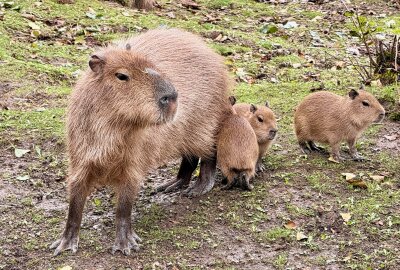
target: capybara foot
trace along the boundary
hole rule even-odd
[[[353,161],[362,162],[367,161],[369,160],[359,154],[357,152],[356,154],[352,155],[352,159]]]
[[[339,155],[337,154],[333,154],[330,156],[330,160],[337,163],[341,163],[339,162],[346,160]]]
[[[207,180],[206,180],[199,178],[194,182],[192,186],[183,191],[183,195],[189,197],[197,197],[205,194],[209,192],[214,186],[215,181],[213,177],[212,177]]]
[[[299,147],[300,145],[301,151],[305,154],[309,154],[311,153],[311,149],[310,151],[309,147],[306,142],[299,142]]]
[[[254,186],[250,184],[250,178],[245,174],[241,174],[240,177],[239,181],[240,187],[244,190],[246,190],[251,191],[254,187]]]
[[[266,170],[266,166],[261,162],[257,162],[255,170],[257,174],[264,172]]]
[[[176,179],[171,181],[170,181],[165,184],[158,186],[153,193],[153,194],[161,192],[169,193],[183,188],[188,185],[187,184],[184,180],[180,179]]]
[[[237,177],[233,178],[233,179],[230,183],[227,179],[227,183],[221,187],[221,190],[227,190],[232,189],[236,184],[237,186]]]
[[[316,145],[313,141],[309,141],[308,143],[310,147],[311,151],[315,151],[321,153],[327,153],[327,151],[322,147]]]
[[[138,242],[142,241],[136,233],[132,232],[133,233],[128,234],[128,236],[117,236],[117,237],[113,246],[111,252],[113,255],[118,251],[127,256],[131,254],[131,249],[132,249],[137,252],[140,248]]]
[[[79,238],[77,235],[75,236],[71,234],[72,235],[67,236],[67,237],[63,235],[62,237],[54,242],[50,245],[50,249],[55,249],[53,255],[56,256],[60,254],[64,251],[66,250],[70,250],[73,252],[71,253],[76,253],[78,249],[78,246]]]

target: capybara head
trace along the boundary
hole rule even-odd
[[[116,48],[99,51],[91,56],[89,63],[92,73],[92,78],[93,87],[104,88],[105,100],[110,103],[105,105],[118,112],[118,116],[141,125],[150,125],[164,123],[173,119],[177,109],[177,101],[178,95],[173,85],[157,70],[153,64],[136,53],[131,51],[128,44],[125,49]]]
[[[355,91],[357,90],[351,90],[349,93],[349,97],[351,100],[350,110],[352,119],[356,121],[361,125],[366,125],[372,123],[377,123],[381,122],[384,118],[385,114],[385,110],[376,98],[371,94],[363,90]]]
[[[257,137],[258,143],[264,143],[275,138],[277,131],[277,122],[275,116],[273,112],[269,107],[268,101],[264,106],[260,106],[258,107],[252,104],[251,103],[250,110],[253,113],[249,121],[255,132]]]

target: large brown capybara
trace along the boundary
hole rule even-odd
[[[364,158],[358,154],[355,146],[356,141],[365,129],[371,124],[381,122],[384,118],[385,114],[385,110],[375,97],[369,93],[363,90],[357,91],[351,90],[347,97],[340,96],[336,94],[326,91],[321,91],[308,95],[298,106],[295,111],[294,120],[295,131],[300,147],[304,153],[309,153],[312,151],[323,151],[323,149],[317,146],[314,142],[326,143],[330,145],[332,149],[332,157],[336,162],[342,159],[339,152],[341,142],[345,140],[348,144],[352,158],[358,161]]]
[[[186,192],[190,197],[206,193],[213,187],[216,164],[215,143],[220,124],[231,111],[231,106],[228,101],[228,90],[231,82],[222,58],[207,47],[201,39],[190,33],[175,29],[158,29],[124,40],[119,41],[95,52],[90,58],[89,67],[81,77],[73,90],[68,109],[67,124],[67,143],[69,159],[68,177],[69,205],[67,224],[61,238],[52,244],[56,255],[67,249],[77,252],[78,246],[78,236],[85,202],[93,187],[99,185],[112,185],[115,189],[118,199],[116,213],[116,239],[112,251],[120,251],[126,255],[130,254],[131,249],[138,250],[140,239],[131,228],[131,216],[132,204],[148,171],[176,158],[183,157],[176,181],[164,185],[163,189],[172,185],[175,189],[189,185],[192,174],[201,158],[199,179]]]

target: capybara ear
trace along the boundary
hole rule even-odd
[[[92,55],[89,61],[89,66],[93,72],[97,73],[97,72],[101,71],[105,63],[105,60],[101,57],[100,56],[95,54],[96,55]]]
[[[145,68],[144,72],[148,74],[153,77],[161,77],[161,76],[156,70],[149,68]]]
[[[251,104],[250,106],[250,110],[252,113],[256,113],[255,112],[257,109],[257,107],[253,104]]]
[[[128,42],[126,45],[126,50],[129,50],[127,51],[131,50],[131,46]]]
[[[266,107],[270,108],[268,100],[267,102],[266,100],[265,105]]]
[[[235,105],[236,101],[236,98],[234,96],[230,96],[229,99],[230,103],[232,106]]]
[[[349,97],[353,100],[360,94],[355,90],[353,88],[349,93]]]

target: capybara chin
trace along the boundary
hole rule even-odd
[[[217,162],[223,174],[227,179],[227,183],[222,189],[229,189],[238,184],[243,189],[250,190],[254,187],[250,184],[250,180],[254,177],[256,164],[258,156],[258,145],[256,136],[249,122],[243,117],[236,114],[233,114],[226,118],[221,127],[217,140]]]
[[[307,96],[296,108],[294,120],[295,131],[300,147],[304,153],[310,153],[310,151],[321,151],[323,150],[314,143],[317,142],[323,143],[331,145],[332,150],[332,158],[337,161],[341,160],[339,151],[341,142],[344,141],[348,144],[352,158],[356,160],[364,159],[358,154],[355,146],[357,140],[362,133],[370,124],[381,122],[385,115],[385,110],[373,95],[363,90],[358,91],[352,90],[344,97],[325,91],[316,92]]]
[[[99,185],[113,185],[117,195],[116,224],[116,239],[112,251],[120,251],[126,255],[130,254],[131,249],[138,250],[140,239],[131,228],[131,213],[133,201],[148,171],[182,156],[182,161],[175,185],[184,186],[188,184],[200,158],[200,177],[188,191],[189,195],[196,196],[207,192],[214,186],[214,175],[216,167],[216,138],[221,123],[232,110],[228,100],[228,92],[231,82],[222,58],[207,47],[201,39],[190,33],[175,29],[158,29],[124,40],[119,41],[95,52],[90,58],[89,67],[83,74],[75,86],[69,103],[67,119],[67,142],[69,161],[68,176],[69,206],[67,223],[61,238],[52,244],[56,255],[67,249],[77,252],[79,231],[85,202],[93,187]]]
[[[277,131],[277,121],[274,113],[269,107],[268,101],[264,106],[257,106],[252,104],[240,103],[235,104],[233,108],[237,114],[244,117],[248,120],[254,131],[256,135],[258,143],[259,149],[259,155],[256,167],[256,172],[261,172],[265,169],[262,162],[262,158],[266,153],[272,144],[276,137]]]

